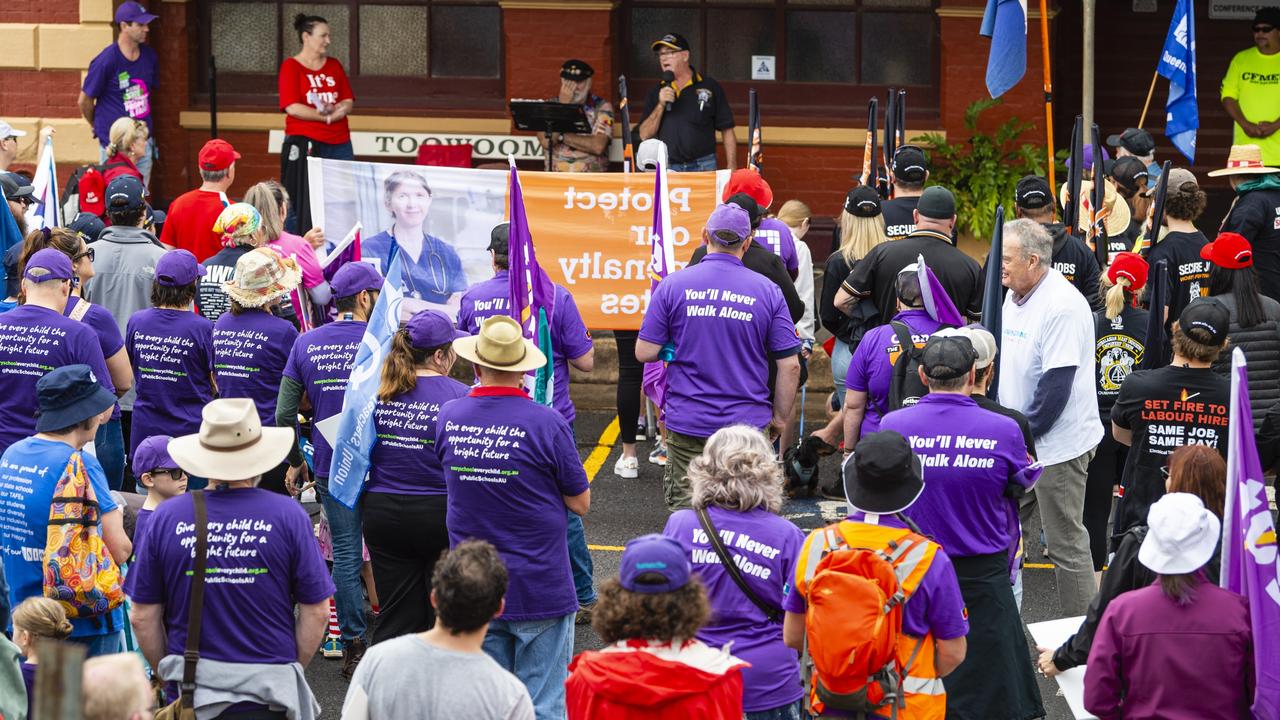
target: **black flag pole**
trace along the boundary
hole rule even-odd
[[[1139,241],[1139,252],[1145,257],[1159,240],[1161,227],[1163,223],[1168,186],[1168,177],[1171,167],[1171,161],[1167,160],[1162,164],[1162,171],[1155,190],[1153,201],[1151,223],[1143,239]]]
[[[631,172],[635,170],[634,163],[634,150],[632,142],[632,134],[629,115],[629,107],[627,81],[625,75],[620,75],[618,79],[620,96],[619,111],[623,140],[623,154],[624,172]]]
[[[868,122],[864,148],[863,169],[859,178],[860,184],[876,187],[878,179],[877,130],[878,98],[872,97],[868,104]]]
[[[215,57],[211,54],[209,57],[209,96],[210,130],[211,138],[218,138],[217,115],[217,75]]]
[[[1064,223],[1067,232],[1079,237],[1079,203],[1082,175],[1084,133],[1082,116],[1076,116],[1072,137],[1069,161],[1068,186],[1067,198],[1064,208]]]
[[[1093,241],[1095,254],[1100,268],[1105,270],[1109,262],[1108,234],[1106,228],[1106,220],[1109,213],[1105,206],[1106,173],[1103,166],[1102,143],[1098,125],[1094,124],[1092,128],[1092,142],[1093,164],[1091,196],[1090,201],[1090,225],[1089,234]]]
[[[898,135],[896,130],[898,93],[895,88],[889,88],[887,95],[887,101],[885,111],[883,148],[882,154],[884,171],[880,191],[882,197],[887,198],[892,196],[892,185],[889,181],[892,170],[893,159],[897,149],[897,139]]]
[[[749,89],[748,132],[748,145],[747,166],[760,174],[762,166],[762,131],[760,123],[760,110],[756,89]]]

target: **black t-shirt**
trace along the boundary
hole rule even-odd
[[[1024,414],[1016,410],[1002,405],[982,393],[975,393],[971,397],[980,408],[1011,418],[1017,423],[1022,433],[1027,450],[1033,459],[1037,456],[1033,435],[1030,428],[1029,422]]]
[[[1160,469],[1166,466],[1170,455],[1179,447],[1188,444],[1203,444],[1214,448],[1225,458],[1227,453],[1230,388],[1230,381],[1208,368],[1188,368],[1168,366],[1154,370],[1135,371],[1126,378],[1112,407],[1111,420],[1118,427],[1133,431],[1132,445],[1126,460],[1122,482],[1124,494],[1117,512],[1114,532],[1119,533],[1135,525],[1145,523],[1149,507],[1165,493],[1164,476]]]
[[[896,279],[901,270],[923,255],[926,263],[938,278],[958,310],[970,318],[980,318],[982,302],[982,269],[976,261],[951,244],[946,235],[931,230],[919,230],[913,234],[899,240],[882,243],[876,246],[863,258],[857,262],[844,283],[846,291],[860,298],[869,298],[879,312],[879,324],[888,323],[896,312]]]
[[[1179,317],[1182,310],[1195,298],[1208,296],[1208,283],[1210,263],[1200,257],[1200,249],[1209,242],[1199,231],[1189,233],[1178,231],[1167,233],[1163,239],[1150,250],[1147,260],[1152,268],[1162,259],[1167,261],[1167,274],[1170,292],[1168,320],[1169,325]]]
[[[1082,240],[1066,232],[1065,226],[1060,223],[1045,224],[1054,242],[1051,263],[1052,267],[1057,270],[1074,286],[1080,291],[1092,309],[1097,310],[1103,306],[1098,292],[1100,271],[1095,255]]]
[[[1223,224],[1222,231],[1239,233],[1249,240],[1252,246],[1254,262],[1262,293],[1280,301],[1280,190],[1265,189],[1247,192],[1239,196]]]
[[[1104,425],[1109,430],[1111,408],[1126,377],[1140,366],[1144,353],[1149,312],[1127,305],[1115,319],[1108,319],[1103,311],[1095,313],[1095,335],[1096,385],[1100,415]]]
[[[891,240],[897,240],[913,233],[916,228],[914,217],[914,212],[918,205],[919,195],[896,198],[882,202],[882,212],[886,228],[886,236]]]
[[[692,82],[679,90],[670,110],[664,114],[657,136],[667,147],[671,163],[687,163],[716,152],[716,130],[727,131],[735,126],[733,115],[726,96],[718,82],[693,70]],[[661,84],[652,88],[647,97],[643,117],[648,118],[657,105]]]
[[[237,245],[224,248],[202,263],[206,269],[206,274],[199,280],[195,301],[197,312],[212,322],[216,322],[221,315],[230,309],[230,298],[223,289],[223,283],[233,280],[237,261],[245,254],[254,248],[246,245]]]

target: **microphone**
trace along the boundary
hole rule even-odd
[[[673,71],[668,70],[664,72],[662,76],[663,84],[668,87],[673,87],[675,76]],[[665,112],[671,112],[673,103],[667,101],[664,105]]]

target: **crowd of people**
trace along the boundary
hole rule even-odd
[[[458,301],[456,318],[431,308],[405,316],[378,366],[371,468],[353,507],[330,486],[336,443],[321,422],[337,416],[395,253],[448,245],[421,224],[433,191],[414,173],[393,174],[384,182],[392,228],[367,240],[368,261],[322,269],[323,229],[301,227],[285,183],[264,179],[232,202],[239,153],[225,140],[210,140],[197,155],[201,185],[158,211],[146,191],[154,145],[140,115],[156,56],[144,43],[151,15],[131,1],[117,12],[122,37],[90,69],[80,103],[104,145],[104,213],[30,231],[4,258],[8,298],[0,309],[0,609],[10,638],[0,639],[0,687],[11,681],[22,700],[0,698],[0,717],[33,717],[45,640],[83,645],[85,718],[144,718],[157,702],[224,719],[317,718],[321,710],[304,670],[318,653],[339,659],[348,685],[343,718],[731,718],[795,720],[806,717],[1017,719],[1045,716],[1037,679],[1086,665],[1084,705],[1098,717],[1246,717],[1256,684],[1249,610],[1243,598],[1216,587],[1224,508],[1231,348],[1247,358],[1249,409],[1264,465],[1280,456],[1280,264],[1280,168],[1265,165],[1258,145],[1235,144],[1222,171],[1238,196],[1213,241],[1199,230],[1207,195],[1189,169],[1169,169],[1162,224],[1152,228],[1155,139],[1134,127],[1108,139],[1117,157],[1081,157],[1086,183],[1104,183],[1107,220],[1095,238],[1058,221],[1069,192],[1034,174],[1017,182],[998,267],[984,266],[956,247],[957,189],[931,184],[927,150],[904,144],[892,157],[888,198],[866,185],[848,191],[816,292],[808,206],[780,202],[756,169],[737,169],[732,115],[720,85],[692,68],[688,40],[668,33],[651,46],[668,78],[650,92],[639,127],[639,167],[665,151],[674,172],[715,170],[718,131],[732,171],[689,264],[658,283],[638,332],[618,331],[619,478],[637,478],[640,386],[658,403],[662,437],[648,460],[662,466],[666,527],[626,542],[618,574],[597,584],[584,526],[593,494],[577,448],[569,369],[592,372],[595,345],[569,289],[555,285],[549,358],[510,315],[511,226],[502,222],[490,234],[491,279],[468,286],[455,254],[442,279],[411,264],[405,291],[417,299]],[[287,140],[320,157],[352,157],[346,118],[355,103],[321,16],[297,17],[301,49],[280,71]],[[587,107],[592,133],[542,137],[560,171],[598,171],[615,111],[590,91],[591,66],[573,59],[562,66],[559,101]],[[1029,654],[1021,614],[1024,561],[1039,549],[1053,562],[1059,615],[1085,618],[1067,642]],[[847,505],[848,519],[806,533],[779,514],[824,457],[840,454],[840,471],[817,490]],[[801,438],[794,427],[817,336],[825,328],[834,388],[824,426]],[[5,172],[0,182],[19,228],[34,197],[27,177]],[[557,391],[547,406],[530,399],[525,378],[550,363]],[[299,497],[311,491],[321,506],[329,563]],[[604,646],[573,656],[576,627],[588,623]],[[101,87],[122,63],[139,82],[116,94]],[[666,366],[659,393],[642,381],[645,364]],[[1003,304],[983,303],[990,274],[999,273]]]

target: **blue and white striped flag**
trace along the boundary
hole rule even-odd
[[[46,139],[32,180],[33,192],[36,202],[27,208],[26,215],[28,228],[34,230],[46,227],[53,228],[61,225],[56,165],[54,155],[52,137]]]
[[[1169,80],[1165,135],[1189,161],[1194,161],[1196,138],[1199,122],[1196,85],[1195,37],[1194,11],[1191,0],[1178,0],[1174,12],[1158,65],[1157,72]]]
[[[988,0],[981,25],[980,34],[991,39],[986,78],[986,85],[992,98],[1000,97],[1022,79],[1026,70],[1027,23],[1028,13],[1026,0]]]
[[[348,381],[338,422],[336,435],[331,441],[333,452],[329,474],[330,494],[346,507],[354,509],[364,488],[369,469],[369,460],[376,438],[374,415],[383,362],[388,353],[392,339],[400,327],[400,307],[403,297],[401,290],[401,252],[391,259],[380,294],[372,311]]]

